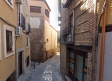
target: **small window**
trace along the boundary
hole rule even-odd
[[[14,28],[12,28],[8,26],[4,25],[4,42],[5,40],[4,44],[5,54],[5,58],[10,56],[14,54],[15,54],[15,41],[14,37],[15,35]]]
[[[29,55],[27,58],[27,66],[28,68],[30,62],[29,59]]]
[[[45,10],[45,13],[48,18],[49,16],[49,12],[46,8]]]
[[[30,12],[36,12],[41,13],[41,7],[37,6],[30,6]]]
[[[28,36],[26,40],[27,44],[27,49],[29,46],[29,40]]]
[[[7,46],[6,50],[7,48],[7,53],[13,51],[12,48],[13,44],[12,37],[12,31],[6,30],[6,48]]]

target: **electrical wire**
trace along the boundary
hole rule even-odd
[[[0,17],[1,20],[7,24],[16,28],[17,27],[13,25],[8,22],[2,18]]]

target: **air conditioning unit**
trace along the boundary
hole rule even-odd
[[[22,4],[23,2],[23,0],[16,0],[14,1],[18,4]]]
[[[23,32],[22,28],[19,26],[17,28],[16,26],[15,36],[21,36]]]

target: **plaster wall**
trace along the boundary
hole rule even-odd
[[[9,25],[5,23],[0,19],[1,29],[1,34],[0,32],[1,36],[1,43],[2,55],[2,59],[0,61],[0,81],[6,81],[6,80],[15,70],[15,54],[6,58],[5,59],[4,42],[5,44],[4,37],[4,25],[6,25],[14,29],[16,29],[14,27],[10,26]],[[0,0],[0,17],[7,21],[15,26],[19,25],[18,24],[17,7],[17,5],[14,0],[13,1],[13,9],[7,4],[5,0]]]
[[[111,69],[112,65],[112,59],[111,61],[112,56],[111,51],[112,53],[112,42],[111,44],[112,38],[112,32],[106,32],[105,37],[105,45],[104,56],[104,60],[103,73],[103,81],[111,81],[112,79],[111,75],[112,71]],[[100,68],[99,70],[100,66],[100,58],[101,44],[101,34],[100,32],[98,39],[98,48],[97,61],[97,70],[96,77],[96,81],[99,81],[99,72]]]

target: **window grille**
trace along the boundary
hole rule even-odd
[[[49,12],[46,8],[45,10],[45,13],[48,18],[49,16]]]
[[[35,6],[30,6],[30,12],[36,12],[41,13],[41,7]]]

